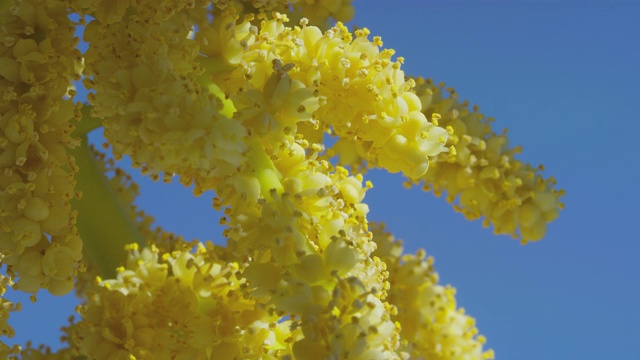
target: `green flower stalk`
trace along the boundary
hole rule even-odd
[[[8,286],[35,295],[41,288],[60,296],[74,289],[84,302],[78,309],[80,319],[63,330],[67,347],[54,354],[40,348],[0,345],[0,355],[39,358],[153,359],[157,358],[298,359],[493,359],[472,318],[457,307],[453,287],[440,285],[431,260],[421,249],[416,255],[404,254],[401,245],[379,224],[368,223],[365,194],[373,185],[362,176],[368,168],[383,168],[448,198],[469,220],[482,217],[499,233],[519,237],[523,242],[539,240],[562,207],[554,179],[544,179],[538,170],[513,158],[521,149],[508,147],[506,134],[496,135],[482,115],[428,80],[406,77],[401,68],[404,61],[365,28],[352,32],[340,21],[348,21],[355,11],[349,0],[282,1],[132,0],[12,0],[0,5],[0,89],[0,257],[5,275],[0,275],[0,295]],[[186,187],[194,185],[195,195],[214,190],[213,207],[223,212],[225,246],[186,240],[151,226],[154,220],[133,205],[138,188],[113,159],[90,148],[85,134],[101,126],[115,160],[129,155],[134,166],[154,180],[178,178]],[[19,306],[0,298],[0,335],[13,337],[7,318]],[[76,104],[72,81],[82,79],[89,104]],[[80,26],[88,49],[82,54],[72,33]],[[337,138],[328,150],[323,142],[326,134]]]

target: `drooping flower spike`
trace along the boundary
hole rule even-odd
[[[485,218],[485,225],[493,224],[495,234],[505,234],[520,238],[523,243],[540,240],[545,235],[548,223],[556,219],[564,205],[560,200],[565,191],[555,189],[555,178],[544,179],[540,173],[543,167],[535,168],[514,158],[522,151],[522,146],[510,147],[505,131],[501,134],[496,134],[491,128],[490,124],[493,120],[480,113],[477,105],[470,109],[468,103],[459,101],[454,89],[445,89],[443,84],[437,86],[430,81],[418,77],[415,91],[422,101],[423,111],[428,117],[438,113],[440,125],[451,128],[453,134],[447,144],[455,148],[455,153],[448,156],[439,155],[432,163],[431,169],[422,179],[425,190],[433,190],[438,196],[446,190],[448,202],[459,201],[453,208],[463,213],[467,219]]]
[[[424,191],[433,191],[438,197],[446,192],[446,199],[469,220],[484,218],[483,225],[488,226],[492,225],[496,234],[510,235],[523,243],[540,240],[545,235],[548,223],[556,219],[564,204],[560,201],[565,191],[556,189],[554,177],[546,179],[541,176],[542,167],[535,168],[514,158],[522,151],[522,146],[510,147],[506,133],[496,134],[491,126],[492,119],[481,114],[477,106],[470,108],[467,102],[461,102],[452,88],[445,89],[444,84],[436,85],[429,79],[415,78],[416,85],[411,91],[417,95],[421,103],[422,113],[436,125],[445,128],[449,134],[445,145],[449,148],[450,152],[442,152],[430,159],[428,172],[416,177],[404,172],[408,186],[421,183]],[[339,163],[361,171],[373,165],[366,152],[366,148],[357,142],[346,138],[340,138],[328,152],[339,157]]]

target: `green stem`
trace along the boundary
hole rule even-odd
[[[71,152],[79,169],[76,178],[77,183],[76,188],[82,192],[82,197],[74,202],[74,208],[78,210],[77,227],[83,242],[83,245],[90,260],[98,270],[101,277],[108,278],[116,277],[116,267],[124,265],[125,255],[125,244],[136,243],[143,246],[145,242],[136,229],[98,165],[88,145],[87,136],[82,135],[82,144]]]

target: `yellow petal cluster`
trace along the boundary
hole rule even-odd
[[[70,336],[79,346],[80,352],[96,359],[129,358],[132,354],[136,359],[157,358],[188,358],[197,359],[214,357],[227,359],[272,358],[288,353],[290,347],[285,340],[289,332],[289,328],[277,323],[277,316],[256,305],[255,301],[248,297],[246,282],[241,276],[240,265],[234,262],[227,262],[220,258],[221,250],[211,244],[201,244],[193,251],[177,251],[166,253],[153,246],[140,250],[135,246],[129,246],[129,256],[126,266],[120,269],[116,279],[101,281],[98,291],[88,296],[88,302],[79,309],[83,319],[71,327]]]
[[[536,168],[515,158],[521,151],[521,147],[510,147],[506,133],[496,134],[491,127],[492,118],[486,118],[475,105],[471,110],[467,102],[461,102],[453,89],[445,89],[444,84],[436,85],[429,80],[417,78],[418,85],[414,90],[422,102],[423,110],[426,116],[438,115],[440,125],[451,129],[453,134],[447,144],[455,148],[455,153],[442,154],[435,158],[431,168],[423,178],[425,190],[433,190],[438,196],[445,190],[448,202],[455,202],[454,208],[462,213],[469,219],[485,218],[485,224],[492,224],[496,234],[508,234],[516,237],[518,233],[523,242],[540,240],[545,234],[548,223],[556,219],[563,206],[560,200],[565,191],[555,189],[555,180],[551,178],[544,179],[541,174],[542,167]]]
[[[295,133],[298,125],[313,121],[307,110],[314,112],[318,105],[317,96],[292,79],[279,61],[273,61],[273,72],[259,88],[248,89],[232,98],[237,109],[235,117],[249,129],[247,139],[247,165],[238,169],[239,173],[216,183],[214,207],[226,207],[221,223],[228,226],[224,234],[228,241],[229,252],[240,261],[248,263],[242,275],[247,279],[252,298],[268,311],[290,317],[292,329],[298,329],[301,335],[291,339],[293,355],[298,359],[314,353],[319,359],[330,357],[350,359],[395,358],[398,339],[397,328],[390,318],[391,307],[383,301],[384,277],[384,264],[369,257],[375,246],[371,240],[366,221],[367,206],[361,202],[370,183],[363,185],[361,176],[351,177],[345,168],[335,168],[327,161],[314,159],[320,148],[312,146],[302,137]],[[297,111],[300,103],[306,104],[305,111]]]
[[[433,257],[426,258],[426,253],[420,249],[417,254],[403,254],[402,242],[398,241],[380,225],[372,226],[373,238],[378,247],[373,254],[385,262],[389,276],[390,287],[387,300],[399,309],[393,319],[401,324],[402,350],[410,354],[412,358],[435,359],[440,360],[451,359],[494,359],[493,350],[482,350],[486,339],[478,333],[474,319],[464,313],[465,310],[456,308],[455,291],[452,287],[438,285],[438,276],[433,267]]]
[[[222,219],[230,228],[224,233],[229,239],[230,252],[242,254],[250,261],[244,273],[250,284],[253,296],[266,307],[278,313],[288,314],[295,320],[293,326],[301,328],[305,337],[292,345],[296,358],[304,358],[303,354],[314,353],[319,358],[372,359],[379,358],[396,359],[395,349],[398,339],[397,330],[390,318],[391,307],[382,298],[384,287],[384,263],[369,257],[375,246],[371,240],[366,223],[367,206],[361,203],[365,191],[360,178],[349,177],[344,168],[335,169],[325,161],[303,160],[289,171],[286,176],[277,176],[282,186],[281,193],[274,187],[267,199],[238,199],[226,211],[228,218]],[[276,164],[273,171],[280,173]]]
[[[216,177],[222,178],[212,184],[219,196],[220,204],[228,206],[230,249],[244,261],[250,260],[245,274],[252,287],[253,295],[265,308],[277,313],[286,314],[295,319],[295,327],[303,330],[304,338],[293,342],[293,351],[299,355],[307,352],[309,346],[320,347],[322,354],[353,358],[388,357],[392,355],[397,341],[396,327],[389,319],[388,306],[380,298],[380,291],[383,287],[382,263],[376,262],[368,256],[374,248],[366,228],[366,207],[359,203],[363,196],[362,179],[350,179],[344,169],[335,170],[326,162],[307,160],[304,150],[310,144],[296,133],[297,123],[312,122],[312,114],[319,106],[319,97],[302,82],[289,76],[287,66],[272,57],[261,81],[248,81],[242,92],[238,91],[231,96],[236,110],[233,123],[247,129],[245,137],[234,138],[234,144],[245,144],[247,163],[236,167],[227,175],[217,172]],[[113,90],[99,88],[92,101],[96,107],[94,113],[104,117],[107,137],[110,129],[125,129],[132,136],[146,137],[141,132],[131,131],[131,121],[115,112],[105,113],[99,97],[120,87],[122,83],[112,81]],[[163,154],[171,154],[171,145],[151,137],[153,146],[161,147]],[[136,21],[130,18],[127,24],[115,23],[102,28],[108,30],[116,26],[125,27]],[[192,167],[208,171],[208,164],[193,162]],[[104,55],[96,58],[95,64],[109,64]],[[131,155],[135,162],[140,160],[141,153],[132,150]],[[134,65],[120,62],[124,72]],[[164,169],[171,164],[158,162],[158,169]],[[263,26],[279,25],[283,21],[273,21]],[[198,159],[198,154],[190,151],[190,159]],[[106,106],[114,105],[116,101],[107,101]],[[92,69],[93,63],[87,61],[87,68]],[[181,166],[190,160],[177,161]],[[122,143],[123,134],[115,140]],[[164,111],[165,120],[170,111]],[[209,103],[216,103],[208,96]]]
[[[445,129],[435,126],[420,112],[421,106],[419,99],[410,91],[414,84],[411,80],[405,80],[404,72],[400,69],[403,59],[391,60],[395,52],[390,49],[380,49],[382,42],[376,35],[371,42],[368,38],[369,32],[367,28],[355,31],[355,37],[340,23],[322,35],[317,28],[304,26],[293,40],[304,44],[293,49],[283,61],[292,63],[299,67],[298,77],[306,77],[309,86],[315,85],[320,95],[326,97],[326,104],[319,109],[317,116],[321,123],[319,127],[323,129],[328,128],[343,141],[356,142],[355,148],[345,149],[346,154],[336,150],[338,156],[348,156],[349,152],[360,152],[366,154],[367,161],[373,166],[381,167],[393,173],[402,172],[411,177],[418,177],[426,172],[429,164],[429,158],[446,151],[444,144],[448,135]]]
[[[200,68],[194,59],[198,53],[197,43],[188,37],[193,22],[190,9],[199,5],[189,1],[177,2],[172,1],[156,2],[133,3],[127,9],[131,14],[124,22],[112,14],[99,16],[85,27],[84,39],[90,46],[85,55],[85,75],[92,76],[84,81],[86,88],[96,91],[87,98],[94,107],[91,115],[104,119],[105,137],[110,141],[116,159],[127,153],[131,157],[135,166],[157,178],[162,171],[169,179],[174,173],[180,175],[182,183],[189,184],[198,179],[224,176],[243,163],[246,148],[241,140],[247,132],[240,124],[219,114],[219,104],[209,90],[198,83]],[[98,10],[107,2],[96,1]],[[126,12],[119,11],[120,18]]]
[[[540,239],[562,205],[552,179],[544,180],[538,171],[512,158],[520,149],[508,147],[506,135],[495,135],[483,116],[427,80],[406,78],[401,66],[404,61],[365,28],[351,32],[340,22],[327,29],[329,19],[348,20],[354,11],[350,0],[113,0],[16,0],[0,7],[0,90],[0,258],[9,277],[0,276],[0,294],[9,285],[30,293],[44,287],[56,295],[69,292],[76,278],[76,290],[85,302],[77,309],[82,318],[65,329],[64,339],[70,346],[56,354],[26,346],[24,358],[167,359],[493,359],[471,317],[457,307],[453,287],[441,285],[426,254],[402,255],[402,246],[380,226],[369,227],[364,196],[372,185],[361,176],[367,166],[400,173],[440,195],[443,191],[469,219],[484,216],[498,233],[519,234],[524,241]],[[221,211],[226,247],[191,241],[152,227],[153,219],[133,204],[138,191],[130,176],[72,135],[84,135],[100,121],[116,161],[126,155],[145,175],[168,182],[176,175],[197,194],[214,190],[213,208]],[[78,78],[81,66],[89,105],[82,110],[84,119],[73,134],[76,111],[70,81]],[[0,298],[0,335],[13,336],[6,319],[17,306]],[[82,36],[89,48],[80,55],[72,32],[89,17]],[[79,267],[83,247],[76,227],[80,230],[90,265]],[[20,351],[0,343],[0,356]],[[327,135],[337,139],[328,150],[324,145]],[[68,19],[72,11],[81,16],[76,25]],[[123,240],[138,242],[118,249]]]
[[[418,98],[410,92],[413,82],[406,82],[397,62],[391,62],[392,51],[379,51],[380,39],[367,40],[368,31],[359,31],[355,40],[342,24],[322,34],[316,27],[286,28],[286,16],[276,14],[273,19],[262,18],[259,30],[248,17],[236,25],[236,14],[228,12],[215,19],[209,27],[201,22],[203,36],[195,35],[207,58],[201,61],[205,76],[200,76],[198,64],[187,67],[193,56],[171,56],[171,47],[190,40],[185,34],[171,44],[160,30],[174,18],[165,19],[161,27],[145,8],[124,21],[89,24],[85,36],[93,47],[88,52],[87,69],[92,72],[94,115],[105,118],[105,131],[118,155],[119,145],[138,162],[155,170],[184,175],[192,169],[202,172],[194,180],[203,189],[214,188],[218,196],[213,205],[225,208],[229,252],[242,270],[234,277],[242,282],[250,308],[289,318],[288,329],[296,334],[285,339],[293,355],[299,359],[314,353],[317,358],[388,359],[399,358],[399,326],[390,319],[396,308],[384,301],[388,287],[384,263],[370,254],[376,249],[366,225],[367,206],[361,203],[366,189],[360,176],[350,177],[347,170],[315,158],[323,149],[313,137],[328,129],[367,148],[369,160],[392,171],[412,172],[417,178],[427,170],[429,158],[443,151],[447,133],[425,119]],[[142,308],[162,311],[149,316],[175,324],[173,312],[160,303],[129,310],[126,305],[140,301],[123,298],[138,294],[128,286],[151,286],[161,299],[188,298],[163,272],[156,255],[146,255],[144,274],[161,274],[140,280],[126,269],[115,281],[107,281],[98,298],[91,298],[79,326],[84,352],[94,356],[98,354],[146,356],[145,339],[135,339],[136,329],[148,322],[122,327],[86,335],[87,329],[112,329],[112,323],[142,312]],[[208,122],[202,127],[218,136],[217,125],[224,120],[243,130],[227,142],[244,147],[221,152],[227,162],[237,154],[236,163],[221,172],[205,162],[217,156],[188,148],[188,158],[167,159],[156,154],[187,153],[185,144],[166,141],[168,134],[184,141],[184,133],[173,134],[172,123],[192,131],[194,115],[186,110],[211,109],[198,118]],[[224,80],[215,82],[233,103],[233,121],[219,111],[223,107],[195,81],[206,82],[207,78]],[[162,77],[163,73],[139,70],[149,53],[155,61],[166,60],[161,69],[190,69],[180,76]],[[185,326],[178,331],[188,335],[166,350],[194,355],[188,343],[195,335]],[[171,96],[156,102],[139,89],[143,84],[169,91]],[[135,30],[151,24],[151,39],[144,42],[135,39]],[[198,306],[180,302],[178,307],[183,319],[201,319],[187,310]],[[128,144],[147,144],[154,149],[126,148]],[[96,81],[101,74],[116,77],[111,81]],[[237,338],[228,338],[229,346],[237,350]],[[124,36],[131,38],[126,47],[118,44]],[[149,105],[167,107],[149,112]],[[149,119],[150,132],[140,127]],[[124,109],[112,98],[117,93]],[[154,339],[169,345],[173,339]],[[178,278],[183,269],[171,268]],[[213,338],[224,339],[224,333],[215,333]],[[144,82],[136,83],[137,75],[143,75]],[[214,60],[221,56],[225,62],[221,65]],[[183,48],[174,52],[189,55]],[[100,44],[105,38],[113,43]],[[224,324],[237,323],[229,318]],[[237,327],[247,329],[248,322]],[[194,97],[204,102],[190,102]],[[135,107],[129,107],[133,96]],[[205,349],[202,343],[194,349]],[[182,113],[189,115],[181,122]]]
[[[391,61],[394,51],[389,49],[379,50],[383,43],[378,36],[369,41],[367,28],[351,34],[341,22],[324,33],[316,26],[307,26],[303,20],[300,27],[287,27],[288,16],[277,14],[271,20],[263,17],[258,26],[254,25],[252,15],[236,23],[237,14],[225,13],[195,35],[202,45],[201,52],[208,57],[201,61],[208,75],[232,100],[243,95],[248,88],[261,88],[272,73],[274,61],[293,78],[312,91],[320,106],[312,113],[312,119],[291,130],[298,132],[311,144],[322,144],[324,132],[333,133],[340,138],[334,152],[343,158],[361,154],[374,166],[379,166],[391,172],[403,172],[416,179],[426,172],[430,158],[446,151],[447,131],[429,121],[421,111],[422,106],[417,96],[410,91],[414,84],[412,80],[407,81],[400,67],[403,60]],[[302,102],[297,111],[310,112]],[[212,60],[223,57],[224,62]]]
[[[18,278],[15,288],[34,293],[44,287],[54,294],[64,294],[72,289],[74,272],[81,257],[82,244],[74,227],[75,216],[69,201],[76,196],[74,188],[74,161],[66,152],[76,144],[71,137],[76,108],[71,100],[70,82],[77,76],[77,66],[80,56],[73,34],[73,25],[69,19],[65,1],[28,0],[11,2],[2,13],[0,36],[0,87],[2,94],[0,102],[0,251],[4,257],[2,263],[7,266],[7,274]]]

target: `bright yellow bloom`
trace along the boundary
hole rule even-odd
[[[278,333],[288,329],[275,323],[275,318],[267,314],[248,296],[245,281],[239,275],[239,264],[220,260],[216,246],[210,245],[199,245],[195,253],[183,252],[162,253],[152,245],[139,252],[135,245],[131,247],[126,267],[120,269],[116,279],[103,281],[96,292],[88,297],[88,303],[80,310],[83,320],[70,328],[71,337],[78,340],[81,352],[94,358],[105,359],[127,354],[143,359],[152,356],[163,358],[172,358],[179,354],[180,358],[207,358],[213,354],[222,358],[240,358],[255,357],[285,349],[287,345],[279,342],[286,334]]]
[[[494,233],[510,235],[524,243],[540,240],[545,235],[548,223],[556,219],[564,205],[560,200],[565,191],[555,189],[555,179],[541,177],[542,166],[535,168],[516,159],[516,155],[522,151],[521,147],[510,147],[506,133],[496,134],[491,127],[492,120],[479,113],[477,105],[470,110],[467,102],[461,102],[453,89],[444,90],[444,85],[435,86],[430,79],[416,78],[417,86],[411,90],[417,97],[416,103],[421,104],[420,110],[425,117],[431,119],[437,132],[433,136],[441,136],[442,147],[448,147],[450,151],[439,151],[430,159],[428,171],[419,174],[402,170],[407,179],[407,185],[423,183],[423,190],[432,191],[439,197],[445,192],[447,201],[454,204],[454,209],[464,214],[467,219],[472,220],[484,217],[484,226],[494,225]],[[341,164],[362,171],[368,166],[380,165],[370,159],[366,147],[352,139],[341,137],[328,153],[338,155]],[[406,158],[407,154],[396,150],[398,154],[405,154],[396,157],[395,161]]]
[[[411,183],[423,181],[439,195],[443,190],[469,218],[484,216],[501,233],[513,234],[519,229],[523,240],[538,240],[561,206],[558,192],[533,169],[515,160],[504,135],[494,135],[482,117],[426,81],[405,78],[400,59],[366,28],[351,32],[340,22],[329,28],[330,18],[347,21],[354,11],[350,0],[245,1],[151,0],[16,0],[1,9],[0,84],[3,94],[0,104],[0,258],[8,276],[0,276],[0,294],[9,286],[35,294],[41,287],[57,295],[71,291],[75,278],[77,294],[85,300],[78,311],[82,318],[65,329],[67,348],[54,355],[27,345],[24,358],[69,358],[76,355],[100,359],[199,358],[286,359],[491,359],[494,352],[485,350],[473,319],[456,307],[453,287],[440,285],[425,252],[402,256],[402,248],[382,227],[369,228],[365,192],[373,186],[361,176],[367,166],[405,174]],[[170,182],[175,174],[185,186],[195,185],[195,194],[214,190],[213,207],[224,212],[226,247],[184,239],[151,226],[154,220],[133,205],[138,188],[113,161],[89,148],[85,133],[102,126],[115,160],[127,155],[145,175]],[[81,75],[88,93],[88,105],[74,105],[71,82]],[[1,335],[13,336],[6,318],[19,307],[2,298],[0,302]],[[87,18],[83,36],[89,50],[80,55],[72,30]],[[323,137],[328,134],[338,137],[334,146],[326,150]],[[20,351],[0,344],[1,356]],[[68,20],[72,12],[81,16],[78,25]],[[330,161],[337,154],[338,166]]]
[[[204,44],[221,44],[210,51],[205,46],[204,53],[210,57],[221,56],[226,60],[223,65],[205,59],[203,63],[213,79],[224,85],[223,89],[230,97],[243,96],[248,87],[261,87],[272,72],[273,61],[293,79],[305,85],[321,103],[318,109],[308,109],[303,103],[295,109],[299,112],[312,112],[313,118],[289,129],[303,135],[309,143],[322,144],[323,132],[330,132],[355,145],[340,153],[361,152],[366,160],[391,172],[402,172],[416,179],[426,172],[430,158],[446,150],[445,145],[448,134],[446,130],[431,123],[421,112],[420,100],[410,91],[414,84],[412,80],[407,81],[400,67],[402,60],[390,61],[395,52],[389,49],[379,50],[382,43],[378,36],[368,41],[369,30],[365,29],[355,31],[355,37],[340,23],[323,34],[319,28],[306,25],[307,21],[301,21],[301,27],[286,27],[287,16],[281,15],[261,21],[259,29],[250,23],[252,16],[235,25],[235,14],[224,14],[220,20],[215,19],[210,28],[203,28],[201,37],[195,36]]]

